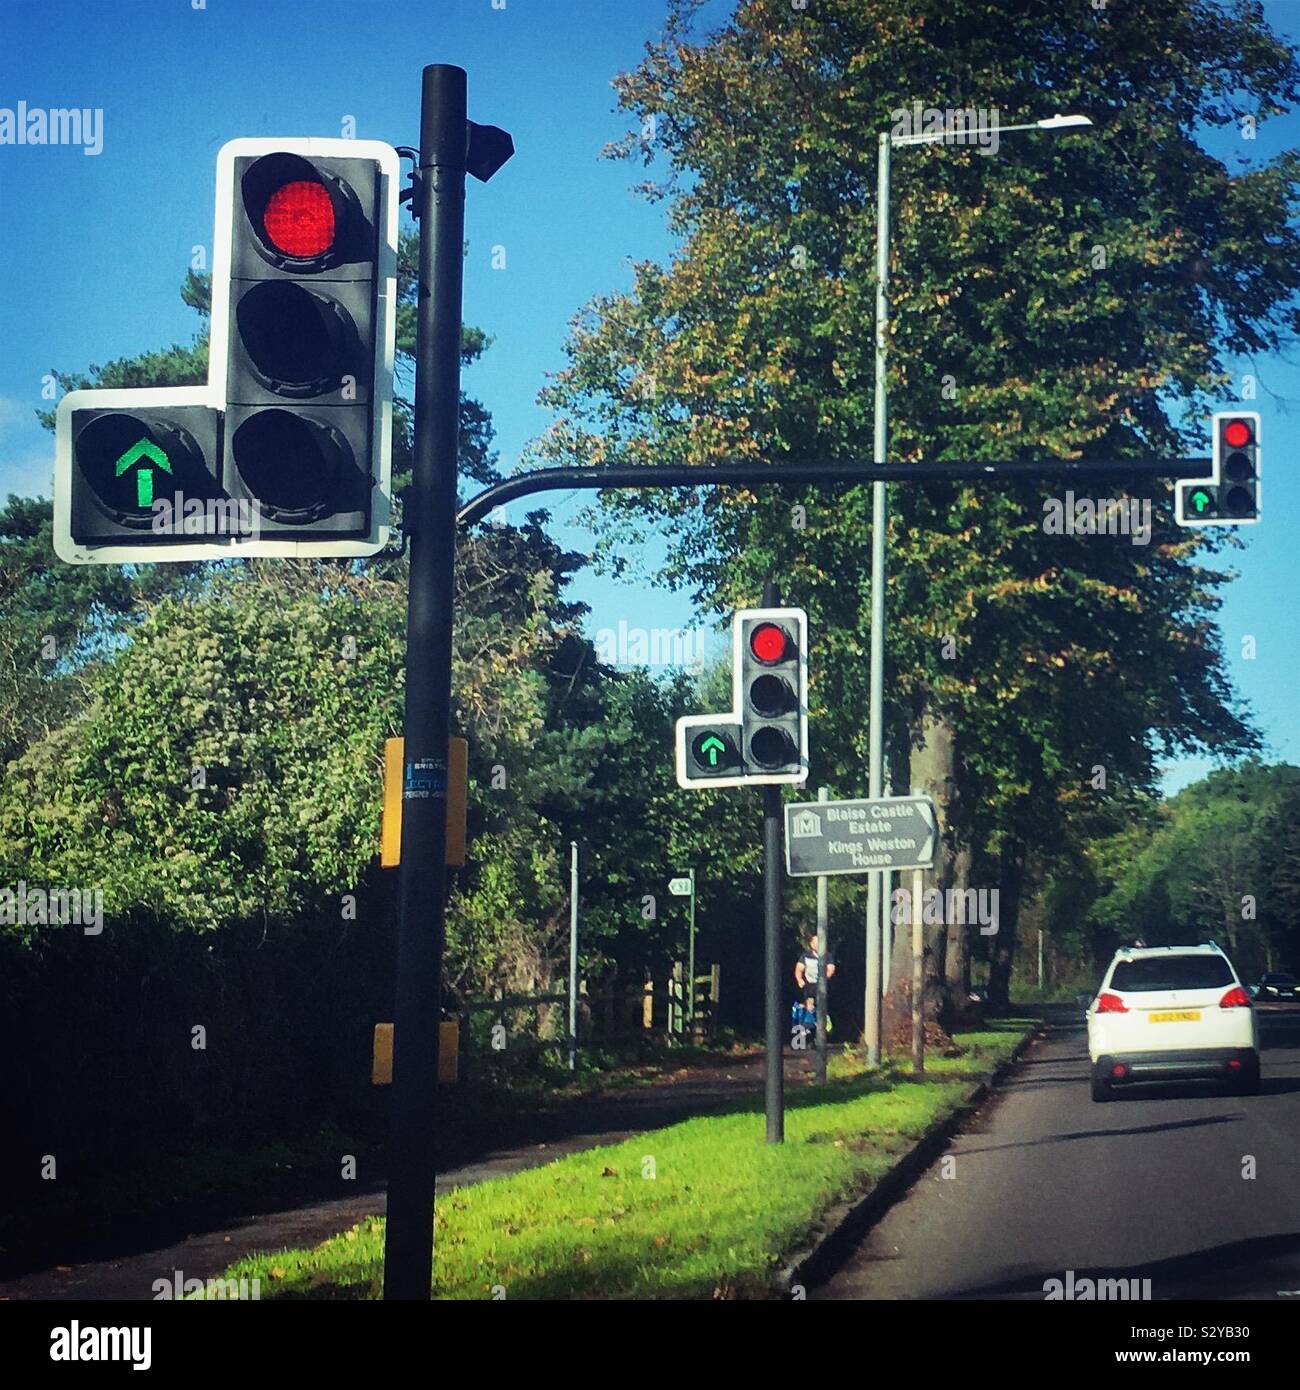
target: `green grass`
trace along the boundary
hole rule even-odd
[[[749,1104],[729,1114],[697,1118],[612,1146],[593,1149],[529,1171],[454,1192],[437,1203],[434,1295],[447,1299],[536,1299],[701,1298],[763,1295],[782,1260],[807,1242],[811,1226],[836,1202],[871,1186],[930,1126],[962,1105],[976,1084],[1013,1051],[1025,1028],[1007,1025],[958,1036],[965,1052],[956,1058],[927,1057],[927,1080],[911,1081],[900,1058],[869,1075],[842,1055],[826,1088],[793,1088],[787,1095],[786,1144],[765,1145],[761,1109]],[[314,1248],[247,1257],[225,1272],[223,1279],[258,1278],[262,1298],[371,1299],[381,1295],[383,1220],[374,1218]]]
[[[352,1194],[360,1184],[340,1178],[340,1154],[355,1154],[363,1186],[382,1178],[383,1145],[387,1133],[386,1098],[376,1087],[365,1104],[342,1104],[336,1121],[315,1129],[209,1128],[180,1135],[168,1144],[137,1134],[95,1147],[94,1162],[60,1162],[58,1183],[35,1181],[0,1207],[0,1272],[82,1261],[116,1251],[124,1241],[144,1238],[161,1243],[240,1215]],[[754,1051],[754,1046],[729,1040],[704,1047],[648,1043],[583,1055],[577,1075],[555,1060],[519,1067],[511,1056],[441,1092],[438,1166],[444,1170],[474,1159],[482,1152],[529,1139],[535,1118],[615,1088],[652,1086],[684,1066],[727,1066]]]

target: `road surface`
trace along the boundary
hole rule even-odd
[[[810,1296],[826,1299],[1045,1298],[1045,1280],[1087,1279],[1151,1279],[1151,1298],[1294,1298],[1300,1315],[1300,1009],[1261,1009],[1263,1093],[1256,1097],[1227,1096],[1206,1085],[1143,1087],[1102,1105],[1090,1101],[1085,1029],[1077,1018],[1053,1025],[963,1134],[870,1233],[834,1279]]]

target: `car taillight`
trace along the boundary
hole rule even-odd
[[[1099,997],[1097,1004],[1097,1013],[1120,1013],[1129,1011],[1121,997],[1112,993],[1102,993]]]
[[[1220,1001],[1220,1008],[1251,1007],[1251,999],[1243,987],[1236,986],[1225,994]]]

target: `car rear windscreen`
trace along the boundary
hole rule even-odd
[[[1231,968],[1223,957],[1212,955],[1188,954],[1163,957],[1146,957],[1121,962],[1116,965],[1109,988],[1121,993],[1172,990],[1208,989],[1234,984]]]

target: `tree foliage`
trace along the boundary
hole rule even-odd
[[[656,167],[647,195],[665,200],[681,245],[667,265],[638,264],[632,290],[597,298],[572,330],[568,364],[543,396],[557,415],[538,452],[551,463],[842,461],[869,457],[872,408],[876,133],[895,128],[902,109],[983,107],[1004,125],[1063,110],[1091,115],[1097,129],[1065,139],[1006,136],[994,156],[944,145],[901,148],[894,157],[890,348],[891,459],[936,461],[1184,455],[1200,446],[1199,417],[1228,383],[1227,356],[1275,348],[1296,330],[1300,262],[1295,151],[1232,172],[1197,143],[1200,127],[1269,118],[1297,97],[1296,56],[1253,9],[1180,0],[1066,15],[1047,5],[1008,10],[990,0],[925,0],[904,10],[883,0],[831,0],[803,10],[776,0],[748,0],[714,33],[696,35],[693,2],[683,0],[641,64],[615,84],[636,129],[610,153]],[[944,729],[953,748],[952,789],[942,794],[949,848],[1017,894],[1028,854],[1057,842],[1069,817],[1100,798],[1153,789],[1161,755],[1198,748],[1230,756],[1256,747],[1254,731],[1233,703],[1214,620],[1223,573],[1202,561],[1225,543],[1175,530],[1160,512],[1148,546],[1121,536],[1048,534],[1041,485],[895,485],[888,532],[887,716],[896,778],[908,782],[908,751]],[[769,574],[810,611],[817,655],[810,690],[816,733],[814,780],[865,761],[869,510],[865,486],[830,495],[810,488],[607,494],[597,517],[610,558],[660,523],[669,549],[662,577],[717,612],[753,601]]]
[[[1300,768],[1288,764],[1266,765],[1253,758],[1236,767],[1215,772],[1162,805],[1137,824],[1097,842],[1089,853],[1096,892],[1084,918],[1099,962],[1117,946],[1139,937],[1154,946],[1212,939],[1219,941],[1249,977],[1266,968],[1300,968],[1300,787]]]

